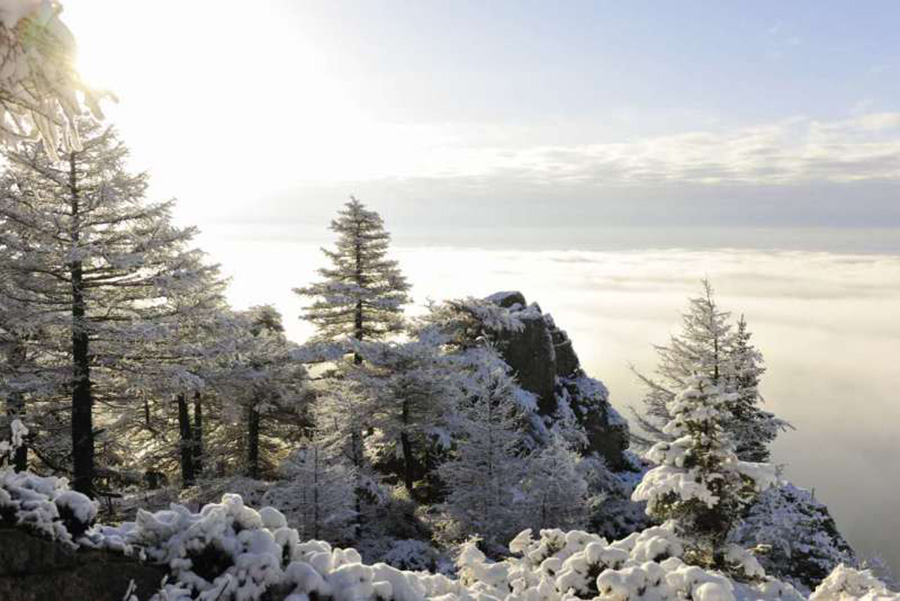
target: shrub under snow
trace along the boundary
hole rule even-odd
[[[69,490],[67,479],[52,477],[40,477],[26,472],[16,473],[9,469],[1,469],[0,474],[0,524],[19,526],[51,539],[60,541],[66,544],[74,544],[79,536],[84,533],[93,522],[97,514],[97,505],[86,496],[74,491]]]
[[[489,561],[473,541],[463,545],[457,561],[458,579],[425,572],[403,571],[381,563],[364,565],[357,550],[335,548],[322,541],[301,541],[296,530],[289,528],[283,515],[269,506],[258,511],[246,506],[239,495],[225,494],[221,503],[208,504],[197,514],[178,504],[154,513],[140,510],[136,520],[116,527],[96,526],[79,538],[77,531],[96,516],[96,506],[82,495],[66,490],[65,480],[0,471],[0,515],[59,540],[126,552],[169,568],[172,580],[150,601],[309,601],[314,599],[340,601],[567,601],[586,599],[601,601],[747,601],[804,600],[793,586],[766,576],[753,557],[736,546],[729,551],[729,561],[742,564],[749,582],[737,582],[718,572],[686,564],[682,558],[686,544],[668,527],[653,527],[612,543],[597,535],[579,531],[542,530],[536,539],[528,529],[510,543],[511,558],[498,562]],[[900,600],[869,572],[839,566],[809,598],[815,601],[842,601],[853,599],[872,601]]]

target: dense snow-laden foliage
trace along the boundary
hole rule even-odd
[[[590,465],[585,473],[580,469],[582,460],[559,435],[554,434],[547,445],[532,452],[526,463],[523,487],[527,508],[523,512],[536,529],[543,529],[552,527],[565,528],[576,528],[585,526],[593,508],[602,504],[606,500],[603,494],[590,495],[588,480],[593,469],[604,469],[604,465]]]
[[[16,473],[8,468],[0,469],[0,525],[11,525],[23,527],[48,538],[68,544],[74,544],[75,539],[86,531],[93,522],[97,514],[97,505],[87,497],[69,489],[68,483],[64,478],[40,477],[26,472]]]
[[[519,452],[521,441],[520,429],[521,409],[515,401],[513,379],[499,367],[487,368],[474,374],[475,387],[471,395],[461,399],[457,414],[464,422],[462,438],[457,441],[449,459],[439,467],[439,473],[449,492],[442,508],[447,520],[441,529],[446,540],[460,540],[476,534],[482,537],[491,545],[501,544],[520,528],[526,516],[519,506],[524,494],[521,487],[525,468],[525,461]]]
[[[764,491],[746,513],[730,538],[745,548],[764,546],[767,550],[758,558],[768,574],[795,585],[800,590],[812,589],[840,564],[856,565],[856,557],[851,547],[840,534],[826,507],[814,499],[809,491],[785,483]]]
[[[387,335],[399,332],[403,325],[402,307],[410,301],[407,293],[410,287],[395,261],[386,258],[391,236],[384,230],[382,217],[352,196],[331,225],[331,229],[338,234],[335,251],[322,249],[332,266],[319,269],[322,281],[294,291],[299,295],[313,300],[306,309],[304,317],[318,327],[319,340],[339,340],[348,336],[360,340],[381,339]]]
[[[67,150],[79,149],[80,143],[76,122],[86,104],[97,117],[102,116],[98,103],[99,95],[84,84],[75,69],[75,38],[59,17],[61,9],[60,3],[47,0],[0,0],[0,144],[13,145],[28,137],[40,136],[52,157],[56,158],[56,148],[61,145]]]
[[[312,598],[339,601],[570,601],[577,599],[604,601],[654,600],[659,601],[800,601],[806,598],[790,585],[766,576],[752,557],[736,549],[729,551],[734,561],[742,561],[754,576],[752,582],[735,582],[720,572],[686,564],[682,558],[688,547],[668,526],[650,528],[612,543],[597,535],[581,531],[541,530],[536,539],[530,529],[522,532],[508,545],[512,556],[500,562],[489,561],[473,541],[462,545],[457,561],[458,579],[421,571],[403,571],[384,564],[364,565],[357,550],[337,548],[320,541],[302,541],[297,531],[289,527],[284,515],[269,506],[254,511],[237,495],[225,494],[220,503],[208,504],[195,514],[177,503],[157,513],[140,510],[135,521],[115,526],[95,526],[84,532],[82,527],[93,519],[95,507],[86,497],[66,490],[65,481],[0,470],[0,516],[24,516],[19,525],[30,528],[28,517],[40,524],[39,533],[66,543],[123,552],[167,567],[171,577],[152,601],[303,601]],[[839,566],[809,598],[816,601],[895,601],[900,598],[870,573]],[[398,548],[395,553],[409,557],[412,569],[426,566],[415,562],[417,554],[428,551],[414,544]],[[63,521],[57,516],[67,513],[80,521]]]
[[[341,366],[342,377],[351,382],[365,399],[368,410],[367,428],[371,432],[366,441],[373,462],[392,485],[400,481],[412,498],[423,501],[435,500],[438,485],[434,480],[435,462],[449,446],[446,434],[453,429],[455,403],[459,393],[459,373],[451,358],[442,352],[444,337],[432,329],[423,329],[413,339],[402,342],[353,342],[352,349],[361,362],[345,363]]]
[[[64,152],[64,161],[52,161],[41,143],[23,143],[5,153],[9,166],[0,181],[0,281],[7,314],[1,321],[22,348],[12,380],[3,379],[0,389],[28,397],[29,409],[46,419],[27,419],[35,437],[34,447],[58,470],[72,460],[73,486],[83,492],[93,492],[95,459],[95,405],[115,412],[143,404],[139,394],[144,388],[135,374],[155,373],[156,343],[175,334],[170,299],[181,295],[207,270],[200,251],[190,247],[195,229],[176,227],[171,221],[172,202],[152,203],[145,200],[147,174],[130,174],[124,169],[128,151],[111,128],[103,128],[87,119],[79,121],[84,137],[81,149]],[[71,445],[56,445],[53,439],[71,433]],[[72,408],[61,412],[61,402]]]
[[[352,536],[350,526],[356,515],[353,499],[356,476],[352,465],[342,454],[342,441],[320,423],[311,428],[301,447],[295,450],[283,463],[280,469],[284,479],[274,484],[263,496],[263,502],[277,508],[284,513],[292,526],[296,528],[303,538],[335,540],[344,540]]]
[[[727,411],[725,404],[728,398],[704,376],[697,374],[687,379],[684,390],[666,405],[672,418],[663,431],[673,438],[673,442],[659,442],[648,453],[648,458],[658,465],[644,475],[633,496],[636,501],[647,501],[647,513],[659,520],[672,520],[677,532],[691,543],[695,563],[720,567],[729,566],[730,562],[722,553],[726,538],[739,521],[745,508],[754,501],[757,495],[774,484],[776,479],[775,468],[767,464],[742,462],[737,458],[722,426]]]
[[[733,441],[739,458],[746,461],[763,462],[769,460],[768,446],[780,430],[789,427],[787,423],[760,408],[759,381],[765,370],[761,353],[750,342],[751,336],[743,315],[734,329],[730,321],[731,314],[721,309],[717,303],[710,282],[703,280],[703,295],[689,299],[689,310],[682,315],[682,333],[672,337],[668,344],[655,347],[659,360],[656,370],[657,377],[650,377],[634,371],[646,388],[642,412],[634,411],[638,422],[647,437],[635,436],[635,440],[649,447],[655,441],[668,441],[672,438],[662,430],[672,417],[668,405],[684,386],[688,378],[697,372],[705,377],[722,392],[733,395],[726,402],[728,413],[723,416],[722,424]]]
[[[876,578],[870,570],[858,570],[841,564],[833,570],[817,588],[809,598],[812,601],[894,601],[900,598],[900,593],[889,590],[885,584]]]

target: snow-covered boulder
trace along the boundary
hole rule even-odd
[[[504,360],[511,368],[522,388],[536,396],[538,412],[548,425],[560,419],[573,419],[583,432],[586,452],[599,453],[611,468],[627,470],[630,465],[623,454],[628,446],[629,432],[627,423],[610,404],[608,390],[600,381],[585,375],[570,339],[565,331],[557,326],[551,315],[543,312],[537,303],[528,304],[522,292],[497,292],[484,300],[505,309],[519,328],[494,328],[492,336]]]

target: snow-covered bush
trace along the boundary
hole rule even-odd
[[[867,601],[895,601],[900,600],[900,593],[890,591],[883,582],[877,579],[871,571],[867,570],[862,571],[840,564],[816,589],[810,597],[810,601],[848,601],[852,600]]]
[[[323,541],[301,541],[297,531],[288,527],[284,515],[269,506],[258,511],[246,506],[240,496],[226,493],[220,503],[207,504],[197,514],[178,504],[154,513],[141,510],[135,522],[127,522],[116,527],[96,526],[77,539],[60,520],[48,519],[57,538],[69,543],[124,552],[167,567],[170,573],[165,585],[151,601],[428,601],[573,601],[580,598],[596,601],[801,601],[805,598],[790,585],[766,576],[750,556],[735,546],[728,551],[730,561],[745,563],[745,570],[757,574],[752,583],[736,582],[721,572],[687,564],[683,558],[687,546],[670,527],[653,527],[611,543],[598,535],[580,531],[542,530],[536,539],[530,529],[522,532],[508,545],[512,556],[502,561],[489,561],[473,540],[462,545],[457,562],[458,579],[420,571],[404,571],[380,562],[366,566],[357,550],[336,548]],[[95,510],[89,500],[66,490],[65,480],[2,471],[0,475],[0,507],[6,512],[16,502],[16,512],[39,511],[54,516],[54,507],[65,507],[82,519],[92,519]],[[898,601],[900,595],[892,592],[870,572],[839,566],[809,599],[816,601]],[[405,559],[413,570],[428,566],[419,559],[430,556],[430,549],[414,541],[403,541],[389,555],[396,560]]]
[[[436,549],[424,541],[407,539],[393,541],[389,550],[381,556],[380,561],[399,569],[415,571],[436,571],[440,554]]]
[[[51,477],[40,477],[26,472],[16,473],[9,469],[1,469],[0,474],[0,524],[19,526],[46,537],[71,545],[86,531],[93,522],[97,514],[97,505],[87,497],[69,489],[67,479]]]

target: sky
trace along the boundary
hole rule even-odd
[[[80,39],[82,70],[90,81],[115,91],[121,102],[107,110],[133,148],[135,166],[151,170],[157,194],[182,198],[179,217],[200,224],[320,225],[351,192],[391,213],[398,235],[419,235],[431,227],[443,243],[487,244],[496,225],[523,230],[540,226],[564,241],[569,225],[639,227],[900,228],[900,37],[900,11],[893,2],[686,2],[668,6],[653,2],[358,2],[69,0],[64,17]]]
[[[652,343],[663,343],[677,327],[679,313],[703,276],[710,276],[727,308],[747,314],[770,366],[763,389],[771,408],[798,426],[774,446],[790,477],[830,504],[840,527],[865,554],[880,549],[900,573],[895,500],[900,497],[895,438],[900,340],[896,317],[900,288],[900,7],[892,1],[622,2],[279,1],[67,0],[63,17],[79,39],[81,70],[89,81],[113,91],[120,100],[106,111],[132,150],[132,166],[151,172],[153,198],[178,197],[177,221],[201,227],[199,242],[232,278],[230,296],[237,308],[272,301],[284,314],[290,336],[303,341],[310,329],[297,319],[301,304],[289,290],[309,282],[323,261],[317,247],[331,241],[326,224],[351,193],[384,215],[418,306],[427,299],[486,294],[502,289],[521,289],[567,328],[588,372],[609,384],[614,404],[624,410],[641,396],[627,365],[653,370]]]

